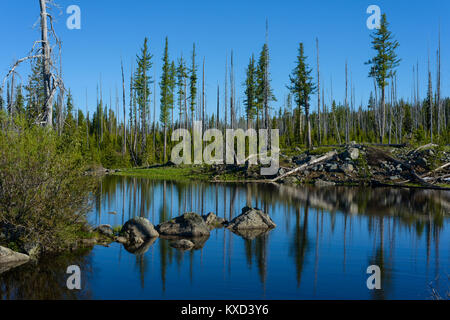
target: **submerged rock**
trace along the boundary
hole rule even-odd
[[[10,269],[14,268],[23,264],[29,261],[30,259],[31,258],[27,255],[13,251],[11,249],[0,246],[0,274]]]
[[[121,232],[131,245],[139,245],[152,238],[155,238],[159,236],[158,232],[155,229],[152,223],[148,219],[141,217],[136,217],[126,222],[122,228]]]
[[[227,228],[231,229],[235,231],[238,230],[240,231],[245,230],[261,229],[263,230],[275,228],[276,224],[272,220],[268,214],[256,208],[244,207],[242,210],[242,214],[233,219],[228,225]]]
[[[183,215],[166,222],[159,224],[156,229],[159,233],[163,235],[173,236],[196,237],[209,236],[210,232],[208,226],[203,218],[199,215],[195,213],[185,213]]]

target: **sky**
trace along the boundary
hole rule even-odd
[[[370,34],[374,31],[367,28],[366,22],[370,15],[366,11],[370,5],[378,5],[382,13],[386,13],[391,30],[400,44],[397,53],[402,60],[398,69],[398,96],[410,99],[412,91],[412,67],[419,61],[420,97],[426,96],[426,72],[429,53],[434,86],[436,68],[435,64],[439,26],[441,31],[441,89],[445,97],[450,94],[450,65],[445,58],[450,50],[449,32],[450,28],[450,1],[444,0],[419,1],[415,0],[378,1],[353,0],[337,1],[333,0],[259,1],[248,0],[206,1],[178,1],[129,0],[125,1],[87,0],[55,0],[61,10],[53,10],[56,32],[62,41],[62,67],[66,88],[70,88],[77,108],[95,110],[97,84],[102,80],[104,101],[109,104],[110,91],[114,105],[117,86],[121,98],[121,77],[120,60],[124,61],[127,89],[131,71],[144,40],[148,36],[150,50],[154,57],[151,74],[155,74],[158,85],[161,75],[164,40],[168,36],[170,59],[178,59],[181,55],[189,61],[195,41],[201,86],[201,65],[204,57],[206,72],[206,102],[209,113],[216,111],[216,91],[219,83],[222,103],[224,98],[225,61],[233,49],[237,98],[241,100],[241,112],[243,108],[245,69],[252,54],[258,56],[265,41],[266,18],[269,26],[268,39],[270,54],[270,71],[274,93],[277,99],[271,106],[275,110],[284,105],[290,73],[295,66],[299,42],[302,42],[316,81],[316,38],[319,39],[320,66],[322,85],[325,89],[325,102],[330,102],[330,88],[332,82],[334,99],[344,102],[345,90],[345,64],[348,60],[349,78],[354,86],[356,103],[366,105],[374,83],[368,76],[369,66],[364,64],[375,54],[370,45]],[[4,77],[15,60],[26,56],[34,43],[40,37],[38,26],[39,0],[2,0],[0,6],[0,29],[2,33],[2,45],[0,49],[0,80]],[[78,5],[81,10],[81,30],[69,30],[65,24],[70,15],[65,12],[70,5]],[[18,68],[22,82],[26,83],[29,70],[29,62]],[[312,110],[317,109],[317,97],[312,97]],[[159,109],[159,87],[157,87],[157,109]]]

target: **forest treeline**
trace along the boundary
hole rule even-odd
[[[429,57],[427,76],[427,95],[420,98],[418,65],[412,66],[412,95],[407,99],[397,96],[397,78],[396,69],[400,63],[395,51],[399,45],[389,29],[386,15],[382,15],[381,28],[373,32],[371,44],[375,55],[368,62],[368,76],[373,78],[374,87],[367,102],[358,104],[355,100],[355,84],[348,80],[348,65],[345,63],[345,98],[343,102],[334,100],[332,82],[328,90],[330,96],[325,98],[325,83],[320,69],[319,40],[316,39],[315,73],[309,63],[302,42],[298,48],[298,57],[286,82],[287,94],[282,97],[274,97],[270,79],[270,58],[268,42],[264,43],[257,56],[252,55],[249,60],[244,79],[235,80],[233,52],[227,56],[225,63],[224,88],[217,87],[217,105],[207,109],[205,86],[205,58],[199,60],[194,43],[189,57],[171,58],[167,37],[159,79],[153,77],[156,73],[153,67],[155,57],[150,53],[148,37],[144,39],[131,73],[125,75],[122,61],[118,68],[121,72],[121,89],[115,88],[114,98],[110,90],[107,98],[101,80],[98,85],[95,111],[91,113],[86,105],[79,101],[75,103],[71,91],[63,86],[62,81],[56,81],[52,92],[46,79],[46,59],[57,60],[53,55],[38,55],[31,60],[31,72],[25,84],[16,84],[17,76],[15,70],[9,73],[4,94],[0,95],[1,122],[5,127],[12,123],[25,123],[28,128],[40,123],[50,127],[69,144],[77,144],[84,159],[91,164],[100,164],[108,168],[143,166],[168,161],[174,144],[170,138],[174,129],[183,128],[192,130],[194,121],[203,121],[203,129],[216,128],[223,130],[227,128],[277,128],[280,132],[280,145],[282,149],[289,149],[356,142],[403,143],[416,144],[430,142],[448,144],[450,140],[449,120],[450,114],[450,98],[441,96],[440,55],[440,44],[436,54],[437,75],[431,75]],[[242,98],[236,93],[239,86],[244,90]],[[52,106],[51,111],[47,107],[50,99]],[[155,90],[158,84],[159,88],[158,97]]]

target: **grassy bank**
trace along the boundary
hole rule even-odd
[[[185,181],[189,180],[206,181],[210,180],[210,176],[206,167],[188,166],[179,167],[171,166],[156,166],[149,168],[141,168],[123,169],[118,171],[114,173],[114,175],[136,177],[140,177],[158,180],[170,180]]]

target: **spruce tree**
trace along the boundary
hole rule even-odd
[[[309,96],[314,93],[316,88],[312,80],[313,78],[311,75],[312,70],[306,62],[307,57],[305,56],[303,43],[300,43],[298,51],[299,53],[297,57],[297,64],[290,76],[290,81],[291,85],[287,86],[294,96],[294,98],[300,112],[302,106],[304,110],[307,126],[307,147],[311,148],[312,144],[311,137],[311,127],[309,113]]]
[[[171,104],[171,82],[171,66],[169,61],[168,48],[168,38],[166,37],[165,43],[165,47],[164,51],[162,72],[160,84],[160,96],[161,94],[160,103],[160,121],[163,127],[164,133],[164,157],[163,161],[166,161],[167,135],[167,128],[170,119],[169,112]]]
[[[134,78],[134,90],[136,94],[136,101],[139,107],[141,119],[142,148],[144,152],[146,148],[147,122],[147,114],[149,111],[148,107],[150,95],[151,95],[150,85],[153,81],[149,72],[152,65],[151,59],[154,57],[149,53],[148,42],[147,36],[144,40],[144,43],[139,56],[137,56],[137,69]]]
[[[269,57],[268,54],[268,45],[264,44],[259,57],[258,64],[256,71],[256,80],[257,84],[256,93],[256,99],[257,101],[256,106],[258,118],[257,121],[259,124],[259,114],[264,115],[265,122],[267,125],[268,109],[268,105],[270,101],[277,101],[274,95],[270,83],[270,76],[268,70]]]
[[[178,61],[178,64],[176,72],[177,72],[177,80],[176,84],[178,88],[178,96],[179,118],[179,125],[181,126],[182,121],[183,117],[185,120],[187,115],[186,116],[187,111],[184,104],[186,100],[186,80],[188,76],[185,61],[184,62],[182,55]]]
[[[246,72],[246,79],[244,84],[245,86],[245,96],[244,103],[246,107],[247,125],[248,129],[250,127],[256,113],[256,82],[255,84],[256,72],[254,55],[251,56]]]
[[[389,25],[386,18],[386,14],[382,14],[380,24],[380,28],[375,30],[371,36],[372,40],[372,47],[376,52],[376,56],[369,60],[366,64],[371,65],[369,76],[374,78],[378,86],[381,90],[381,115],[382,117],[381,122],[380,143],[382,143],[384,136],[386,120],[385,95],[385,88],[388,84],[388,79],[392,79],[396,72],[395,70],[398,66],[401,60],[397,58],[397,54],[395,52],[399,45],[398,41],[394,40],[392,32],[388,30]]]

